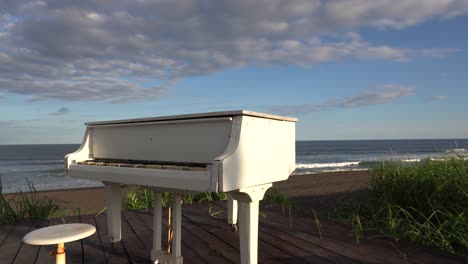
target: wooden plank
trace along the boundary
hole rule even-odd
[[[21,247],[14,261],[12,262],[15,264],[27,264],[31,263],[32,264],[36,262],[36,259],[38,255],[40,247],[39,246],[22,243]],[[39,220],[35,222],[34,223],[29,232],[44,227],[48,225],[48,221],[46,220]]]
[[[274,214],[266,214],[262,210],[262,217],[260,217],[260,222],[268,224],[269,226],[285,232],[297,238],[299,241],[309,243],[335,253],[333,255],[338,255],[363,263],[391,263],[374,258],[371,251],[361,255],[356,248],[359,246],[352,242],[344,243],[340,241],[334,240],[327,236],[322,239],[315,233],[312,232],[314,224],[310,223],[305,224],[297,219],[294,220],[294,228],[289,228],[289,219],[279,211]],[[226,205],[222,202],[215,202],[213,203],[224,208]],[[328,230],[324,230],[325,234],[328,234]],[[397,262],[392,263],[397,263],[401,262],[401,258]],[[340,238],[344,236],[343,232]],[[298,227],[302,228],[299,231]]]
[[[129,210],[125,210],[121,212],[123,216],[129,224],[131,228],[132,228],[137,236],[142,242],[145,249],[150,251],[152,248],[152,231],[138,216],[136,211]]]
[[[146,249],[144,244],[136,234],[129,224],[126,218],[122,217],[122,244],[129,257],[133,263],[146,263],[150,262],[150,250]]]
[[[17,224],[12,231],[8,236],[0,249],[0,264],[12,264],[15,259],[22,245],[22,238],[28,233],[32,226],[32,222],[28,222],[22,223]]]
[[[365,238],[361,239],[359,244],[356,244],[355,240],[350,234],[350,229],[340,224],[335,223],[327,219],[320,219],[323,230],[323,241],[317,240],[317,236],[312,227],[314,226],[313,220],[302,217],[293,217],[294,229],[290,229],[289,233],[293,230],[298,231],[295,235],[299,236],[310,235],[307,239],[312,242],[318,245],[336,252],[336,253],[361,262],[397,263],[401,262],[412,263],[465,263],[463,257],[448,254],[443,254],[432,249],[412,245],[409,247],[402,246],[402,242],[398,243],[388,238],[377,237],[375,238]],[[279,207],[269,207],[262,210],[263,214],[268,217],[261,218],[261,221],[272,223],[276,223],[275,229],[282,230],[289,229],[289,218],[283,214]],[[214,202],[220,206],[226,209],[226,204],[222,202]]]
[[[338,254],[334,252],[321,247],[298,238],[284,231],[290,227],[283,228],[284,230],[272,227],[261,219],[259,227],[260,233],[259,231],[260,238],[276,245],[291,254],[295,254],[301,258],[306,257],[305,261],[315,263],[331,262],[335,263],[352,264],[357,264],[359,262]],[[226,208],[221,206],[217,203],[212,203],[211,205],[213,209],[220,213],[216,214],[226,220],[228,216]],[[205,203],[198,206],[206,211],[205,206],[209,205]]]
[[[196,251],[199,245],[204,246],[203,243],[198,244],[198,241],[194,241],[191,237],[193,237],[190,232],[185,232],[184,230],[182,241],[182,255],[184,258],[184,263],[191,263],[198,264],[207,263],[211,263],[215,264],[216,262],[211,259],[214,257],[207,254],[206,256],[202,255],[202,251]],[[153,217],[149,212],[139,212],[135,213],[141,220],[145,224],[147,228],[152,229]],[[163,240],[162,241],[163,249],[167,247],[167,240],[163,239],[167,237],[167,225],[163,224],[162,233]],[[167,223],[167,214],[164,214],[162,218],[163,219],[163,223]],[[167,208],[163,208],[162,212],[166,211]],[[192,248],[194,245],[195,249]],[[145,239],[148,241],[148,238]]]
[[[321,222],[323,229],[324,239],[320,239],[315,232],[312,231],[314,224],[312,219],[306,219],[299,217],[294,217],[294,228],[289,230],[290,233],[309,242],[334,252],[338,254],[360,262],[391,263],[410,262],[399,254],[397,250],[389,245],[384,245],[379,241],[368,241],[365,239],[361,239],[358,245],[353,238],[347,235],[350,231],[346,229],[342,229],[341,232],[332,228],[328,228]],[[261,218],[261,221],[267,223],[276,228],[283,229],[289,226],[289,218],[280,213],[278,208],[277,212],[272,212],[273,208],[270,208],[270,211],[264,211],[266,217]]]
[[[239,242],[238,233],[231,230],[225,219],[221,219],[210,217],[207,210],[197,208],[197,205],[185,208],[185,216],[193,222],[198,224],[210,233],[222,240],[226,242],[237,250],[239,250]],[[258,257],[259,263],[306,263],[306,262],[296,257],[262,240],[259,240],[258,247]]]
[[[187,217],[183,214],[183,226],[187,229],[197,237],[198,237],[199,241],[204,243],[208,246],[200,250],[207,251],[208,255],[216,255],[220,255],[226,259],[233,263],[240,263],[240,258],[239,251],[232,247],[224,241],[213,235],[192,221]],[[212,252],[216,252],[215,254]]]
[[[103,247],[107,263],[131,263],[131,261],[124,249],[124,248],[121,242],[119,242],[112,244],[110,242],[109,236],[107,232],[107,224],[106,215],[107,214],[103,213],[95,217],[97,232],[98,230],[99,237]]]
[[[276,236],[272,235],[264,230],[260,229],[259,232],[259,239],[264,241],[286,252],[291,255],[296,257],[307,263],[328,264],[331,262],[324,258],[323,258],[303,249]]]
[[[8,236],[13,230],[15,226],[15,224],[13,223],[11,224],[4,224],[0,225],[0,247],[1,247],[7,238]]]
[[[83,252],[83,263],[107,263],[104,251],[100,238],[98,229],[96,233],[82,240]],[[80,222],[92,225],[97,227],[95,220],[94,215],[86,215],[84,216],[80,216]]]

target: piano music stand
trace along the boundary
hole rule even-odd
[[[85,238],[95,233],[96,230],[94,226],[87,224],[76,223],[67,224],[55,225],[35,230],[27,234],[23,238],[23,242],[27,244],[34,245],[48,245],[57,244],[57,249],[55,253],[56,259],[56,264],[65,264],[66,262],[65,246],[64,245],[65,243]]]

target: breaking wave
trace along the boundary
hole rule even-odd
[[[308,164],[300,163],[296,164],[296,168],[299,169],[304,169],[323,168],[330,168],[355,166],[359,165],[362,162],[339,162],[337,163],[312,163]]]

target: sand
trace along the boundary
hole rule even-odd
[[[358,193],[365,189],[369,180],[369,175],[367,171],[349,171],[347,172],[335,172],[292,176],[286,181],[275,183],[274,187],[278,189],[283,193],[291,197],[295,200],[296,206],[302,210],[304,214],[308,214],[307,208],[313,208],[320,213],[324,213],[335,205],[337,201]],[[87,213],[100,212],[105,206],[105,197],[103,187],[95,187],[93,188],[87,188],[63,190],[45,191],[40,191],[39,195],[46,195],[56,200],[62,208],[66,208],[70,211],[74,211],[79,208],[82,214]],[[4,194],[7,199],[11,198],[16,194]],[[127,189],[123,187],[122,194],[125,195]]]
[[[331,210],[344,200],[363,194],[367,188],[370,180],[370,175],[368,171],[347,171],[341,172],[324,173],[292,176],[286,181],[275,183],[274,186],[282,193],[294,199],[295,215],[299,215],[308,216],[312,215],[312,209],[316,210],[320,216],[326,216],[330,210]]]

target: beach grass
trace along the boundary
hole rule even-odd
[[[291,228],[293,227],[292,216],[292,210],[294,206],[294,201],[288,196],[280,192],[277,188],[272,187],[267,190],[265,194],[264,199],[267,203],[274,205],[281,206],[284,214],[286,210],[287,209],[289,217],[289,224]]]
[[[368,231],[376,232],[397,239],[408,239],[420,244],[441,249],[453,253],[468,255],[468,161],[463,157],[452,157],[441,160],[424,159],[415,163],[404,163],[392,161],[384,161],[377,165],[371,172],[371,179],[367,194],[358,200],[348,200],[329,214],[332,219],[351,224],[357,241]]]
[[[149,210],[154,207],[154,192],[150,189],[144,187],[138,186],[132,186],[127,193],[123,200],[123,208],[128,209],[145,210]],[[192,194],[187,194],[183,195],[183,204],[187,204],[190,205],[194,203],[207,201],[211,201],[226,200],[228,196],[224,193],[219,193],[206,192],[202,193]],[[172,195],[166,192],[162,194],[162,200],[163,206],[171,205],[172,200]]]
[[[27,181],[29,192],[25,192],[21,191],[12,198],[6,199],[1,192],[2,188],[1,177],[0,175],[0,223],[7,223],[18,222],[30,219],[49,219],[55,215],[59,211],[59,207],[56,201],[47,196],[40,196],[32,183]]]

